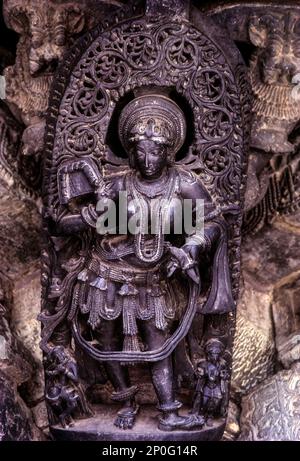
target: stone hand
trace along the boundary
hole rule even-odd
[[[200,284],[200,279],[199,270],[196,261],[183,249],[170,246],[169,251],[171,255],[171,259],[167,266],[167,274],[169,278],[174,272],[177,268],[181,268],[182,271],[197,284]]]

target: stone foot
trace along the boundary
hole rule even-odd
[[[114,423],[115,426],[123,430],[132,429],[135,423],[136,417],[137,414],[139,409],[138,405],[128,407],[128,406],[123,407],[118,413]]]

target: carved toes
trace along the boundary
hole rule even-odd
[[[132,429],[135,423],[136,415],[138,411],[138,406],[134,407],[136,408],[127,408],[129,407],[124,408],[119,411],[115,420],[114,423],[115,426],[123,430]]]
[[[131,416],[118,415],[114,423],[115,426],[118,427],[123,430],[132,429],[134,425],[135,421],[135,416],[131,415]]]

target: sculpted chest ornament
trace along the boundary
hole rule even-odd
[[[149,2],[144,13],[141,6],[133,4],[124,9],[121,22],[100,26],[87,36],[82,47],[75,48],[73,57],[57,80],[49,116],[44,187],[44,218],[47,240],[44,256],[44,274],[43,308],[40,318],[43,324],[42,348],[48,360],[46,367],[46,388],[52,432],[56,438],[69,439],[128,440],[124,434],[130,433],[131,440],[188,440],[191,431],[198,440],[219,439],[224,428],[228,397],[234,315],[238,291],[240,235],[246,140],[242,128],[247,116],[247,97],[242,65],[237,54],[231,60],[217,43],[218,30],[209,29],[202,17],[187,14],[188,8],[179,8],[175,15],[167,1],[162,8],[159,2]],[[128,217],[131,205],[123,205],[119,193],[126,193],[140,213],[123,227],[120,212],[113,226],[100,233],[99,222],[110,218],[104,205],[110,202]],[[173,205],[175,200],[180,205],[189,200],[191,221],[190,232],[182,225],[186,211]],[[207,91],[211,81],[203,76],[210,69],[218,73],[214,92]],[[203,354],[207,355],[203,382],[199,382],[197,363],[203,359]],[[221,154],[225,161],[217,161],[217,170],[211,167],[215,155]],[[215,371],[215,390],[207,394]],[[197,199],[203,203],[202,214],[198,216]],[[157,6],[159,14],[153,17],[153,3]],[[93,386],[98,386],[101,392],[93,394]],[[175,221],[181,224],[181,231],[177,232]],[[58,288],[51,292],[54,279]],[[174,222],[168,228],[170,213]],[[151,383],[150,390],[146,396],[146,386]],[[159,418],[152,418],[159,409]],[[62,245],[53,244],[59,238]],[[145,407],[146,397],[151,404]]]

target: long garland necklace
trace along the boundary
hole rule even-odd
[[[153,263],[159,261],[163,254],[164,246],[164,235],[165,221],[167,214],[174,192],[177,180],[177,175],[174,169],[171,169],[167,184],[164,183],[160,193],[156,187],[155,190],[155,196],[159,196],[156,200],[151,200],[150,213],[151,218],[154,217],[154,227],[151,221],[151,228],[154,232],[154,236],[151,240],[146,238],[145,229],[149,229],[147,225],[148,221],[149,209],[146,197],[150,195],[148,191],[144,190],[140,181],[137,187],[137,183],[134,172],[128,175],[128,188],[133,197],[140,209],[140,227],[134,238],[135,254],[142,261],[148,263]]]

